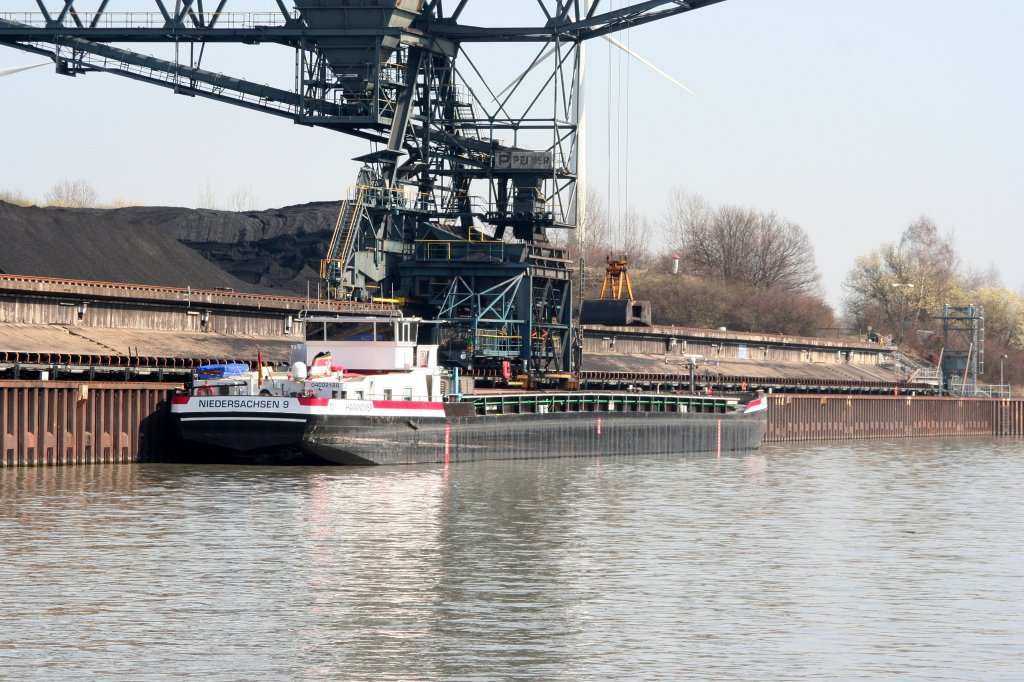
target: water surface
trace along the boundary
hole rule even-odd
[[[768,446],[753,454],[690,458],[635,457],[380,468],[282,468],[144,464],[1,470],[0,488],[0,679],[267,680],[660,680],[693,679],[1023,679],[1024,670],[1024,441],[1013,439],[918,440]]]

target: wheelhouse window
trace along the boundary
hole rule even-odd
[[[397,324],[399,331],[399,341],[405,342],[416,343],[418,336],[418,324],[414,322],[403,321]]]
[[[307,322],[305,326],[306,331],[305,336],[305,341],[338,341],[342,342],[375,341],[396,341],[411,343],[416,343],[418,334],[418,323],[400,320],[393,321],[386,320],[377,322],[369,321]]]
[[[324,324],[322,340],[331,341],[394,341],[394,331],[393,324],[389,322],[376,323],[372,322],[333,322]]]

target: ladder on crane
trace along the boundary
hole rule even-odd
[[[357,184],[351,199],[343,200],[339,212],[325,258],[321,260],[320,276],[329,293],[334,292],[344,285],[346,269],[351,265],[350,261],[360,227],[361,218],[364,211],[364,203],[370,180],[369,174],[359,173]]]

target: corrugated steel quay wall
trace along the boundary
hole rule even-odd
[[[0,466],[23,466],[145,461],[159,458],[170,434],[166,404],[175,386],[171,384],[145,383],[30,381],[0,381]]]
[[[25,466],[150,461],[160,459],[174,439],[166,406],[175,385],[151,383],[28,381],[0,381],[0,466]],[[1024,400],[883,396],[797,395],[771,395],[767,442],[824,441],[874,438],[991,435],[1024,435]]]
[[[910,437],[990,435],[1024,435],[1024,400],[911,396],[775,395],[771,395],[769,404],[767,442],[805,441],[829,441],[855,439]]]

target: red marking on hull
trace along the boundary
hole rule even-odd
[[[451,426],[450,422],[445,424],[444,447],[444,462],[447,466],[450,462],[450,453],[451,431]]]
[[[721,448],[722,426],[722,422],[720,418],[717,422],[716,444],[717,456],[720,457],[721,455]]]
[[[327,406],[329,399],[325,398],[299,397],[299,405],[308,406]]]
[[[189,404],[190,396],[172,396],[172,404]]]
[[[438,402],[424,401],[409,401],[401,400],[397,401],[393,400],[374,400],[373,403],[374,408],[383,409],[402,409],[435,410],[444,411],[444,405]]]

